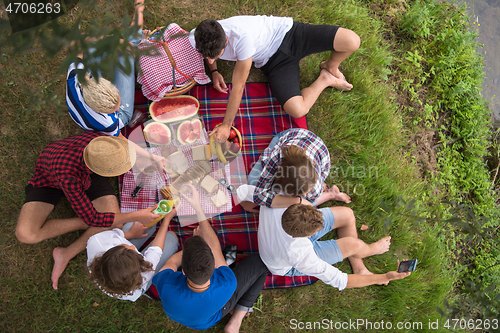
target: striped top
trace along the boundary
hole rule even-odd
[[[84,130],[101,132],[108,135],[118,136],[120,129],[124,126],[123,124],[117,115],[116,112],[111,114],[100,113],[93,110],[86,104],[83,97],[81,85],[78,80],[77,75],[77,69],[84,69],[83,63],[79,63],[77,67],[73,61],[69,67],[67,77],[66,102],[68,106],[70,115],[75,122]]]

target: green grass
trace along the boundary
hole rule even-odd
[[[358,226],[369,225],[368,231],[360,231],[360,238],[370,243],[388,234],[394,238],[389,253],[365,260],[367,267],[377,274],[396,269],[396,259],[419,258],[418,270],[405,280],[391,282],[388,286],[378,286],[340,291],[320,282],[310,286],[291,289],[264,291],[259,309],[243,322],[242,332],[278,332],[290,330],[291,320],[317,322],[326,319],[335,322],[363,319],[373,322],[422,322],[424,331],[428,322],[441,318],[435,309],[448,296],[453,298],[452,289],[458,275],[452,251],[456,245],[442,223],[421,223],[416,227],[412,218],[396,214],[387,229],[383,225],[385,214],[380,207],[381,198],[387,205],[395,204],[397,196],[416,200],[419,210],[437,201],[432,196],[433,179],[419,170],[409,136],[425,127],[416,118],[432,120],[421,110],[408,92],[402,94],[398,88],[410,67],[399,66],[407,54],[401,52],[402,46],[410,37],[401,36],[401,15],[407,8],[398,1],[361,1],[349,0],[283,1],[275,0],[208,2],[188,0],[180,2],[155,2],[148,5],[145,26],[150,29],[174,21],[188,31],[205,18],[223,18],[240,14],[288,15],[304,22],[341,25],[358,33],[362,41],[360,49],[342,64],[342,70],[355,89],[349,92],[326,89],[308,115],[309,128],[325,141],[332,156],[332,173],[327,183],[341,186],[351,195]],[[14,235],[17,216],[24,199],[24,187],[31,176],[38,155],[47,143],[81,132],[64,109],[65,69],[59,75],[55,72],[68,52],[62,51],[55,56],[45,60],[38,51],[29,53],[25,58],[0,56],[0,101],[3,109],[0,113],[0,198],[1,202],[0,249],[3,265],[0,275],[0,293],[2,301],[0,327],[1,332],[77,331],[82,332],[151,331],[157,332],[190,331],[165,317],[160,304],[142,297],[135,303],[116,301],[104,295],[88,280],[86,273],[86,254],[82,253],[70,262],[59,283],[59,291],[51,290],[50,275],[53,262],[51,256],[54,247],[68,245],[78,237],[77,232],[33,245],[19,244]],[[301,84],[306,87],[315,80],[319,72],[318,64],[327,54],[310,56],[302,63]],[[39,89],[42,96],[57,95],[52,102],[27,112],[30,96]],[[63,200],[52,215],[59,217],[74,216],[68,204]],[[85,10],[81,28],[88,27],[91,19],[99,19],[100,10]],[[69,24],[81,13],[81,8],[74,8],[62,19]],[[227,63],[220,66],[226,81],[230,81],[232,64]],[[129,4],[109,11],[118,15],[132,12]],[[437,18],[428,25],[431,32],[440,27],[438,13],[432,12]],[[252,69],[252,80],[263,80],[258,70]],[[336,267],[350,273],[349,264],[345,261]],[[209,331],[221,331],[227,319]],[[416,107],[409,114],[403,106]],[[393,332],[393,329],[379,329],[378,332]],[[402,28],[413,31],[409,23]],[[369,331],[361,326],[359,331]]]

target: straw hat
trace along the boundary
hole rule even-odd
[[[128,140],[112,136],[102,136],[95,138],[88,144],[83,153],[85,163],[90,170],[99,175],[107,177],[113,177],[123,174],[131,169],[135,163],[136,159],[136,152],[134,148],[130,146]]]

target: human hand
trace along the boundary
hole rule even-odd
[[[250,201],[241,201],[240,204],[245,211],[250,212],[256,213],[260,211],[259,210],[255,208],[259,205]]]
[[[173,207],[171,211],[166,215],[164,219],[170,220],[175,216],[177,215],[177,211],[175,207]]]
[[[386,275],[389,280],[389,281],[394,280],[402,279],[407,277],[412,274],[409,272],[400,273],[396,271],[391,271],[387,273],[386,274]],[[399,270],[400,261],[398,260],[397,260],[397,266]],[[406,260],[405,258],[404,260]]]
[[[201,210],[201,204],[199,194],[193,185],[189,184],[185,184],[181,187],[180,191],[180,195],[196,210]],[[187,193],[191,193],[191,197],[187,197],[185,194]]]
[[[128,230],[127,235],[129,239],[143,238],[147,236],[148,234],[149,233],[145,232],[148,228],[141,223],[139,222],[134,222],[131,228]]]
[[[201,236],[201,231],[200,226],[197,226],[193,231],[193,236]]]
[[[222,93],[228,94],[228,89],[224,81],[224,79],[222,75],[218,72],[214,72],[212,75],[213,85],[214,89]]]
[[[209,134],[209,136],[215,135],[215,141],[221,143],[226,142],[229,136],[231,128],[231,126],[222,124],[221,125],[213,129]]]
[[[151,207],[139,210],[135,212],[137,217],[136,219],[144,225],[148,225],[152,223],[155,220],[161,216],[152,212],[157,208],[158,204],[156,204]]]

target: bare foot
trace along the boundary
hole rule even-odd
[[[229,321],[226,325],[224,329],[224,333],[235,333],[239,332],[239,331],[243,318],[248,316],[250,314],[246,311],[238,310],[233,309],[232,314],[232,316]]]
[[[334,69],[329,69],[326,65],[326,61],[322,61],[320,64],[320,69],[322,69],[326,70],[339,79],[342,80],[346,81],[346,79],[343,73],[339,71],[339,69],[338,68]]]
[[[58,280],[64,271],[69,261],[69,260],[65,258],[64,253],[65,248],[60,247],[56,247],[53,251],[54,265],[52,272],[51,278],[53,285],[53,289],[57,290],[58,286]]]
[[[352,84],[348,83],[346,80],[342,80],[338,78],[333,75],[328,71],[324,69],[322,69],[320,73],[320,74],[319,78],[325,80],[327,85],[335,88],[342,91],[347,91],[352,89],[353,88]]]
[[[372,249],[374,251],[373,255],[377,255],[382,254],[388,251],[389,251],[391,236],[386,236],[388,237],[385,237],[376,242],[369,245]]]
[[[346,193],[340,192],[339,188],[335,185],[329,189],[328,192],[329,193],[330,193],[332,201],[333,200],[340,201],[342,202],[349,203],[351,202],[351,198]]]

